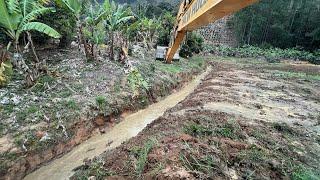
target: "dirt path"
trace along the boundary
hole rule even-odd
[[[304,66],[285,64],[271,64],[258,61],[248,61],[244,59],[219,59],[212,62],[213,69],[187,98],[172,108],[166,111],[164,115],[154,121],[135,137],[113,150],[107,152],[82,166],[72,178],[77,179],[93,177],[103,179],[107,176],[111,179],[134,179],[138,178],[147,179],[265,179],[320,179],[320,173],[320,101],[319,97],[320,81],[320,66]]]
[[[171,108],[181,101],[197,87],[203,77],[210,71],[209,67],[208,70],[202,74],[198,76],[191,82],[179,91],[169,96],[163,100],[157,103],[151,105],[147,108],[136,113],[128,115],[124,115],[124,120],[115,126],[111,131],[101,135],[94,136],[75,148],[70,152],[66,154],[62,157],[53,161],[47,165],[40,168],[34,172],[28,175],[24,178],[25,180],[46,179],[66,179],[73,174],[72,171],[76,167],[81,165],[85,159],[90,159],[102,153],[107,150],[114,148],[118,146],[123,142],[135,136],[143,129],[154,120],[161,116],[167,109]]]

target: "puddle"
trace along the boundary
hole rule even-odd
[[[100,135],[96,135],[92,137],[75,148],[71,151],[60,158],[57,159],[38,169],[24,178],[26,180],[41,180],[45,179],[48,180],[52,179],[56,180],[67,179],[73,174],[72,170],[78,166],[82,165],[84,159],[90,159],[102,153],[107,150],[114,148],[118,146],[125,141],[135,136],[154,120],[161,116],[167,109],[171,108],[184,99],[194,90],[201,81],[201,79],[205,77],[211,69],[211,66],[205,72],[198,76],[192,81],[184,87],[181,90],[170,95],[163,100],[157,103],[151,105],[144,109],[132,114],[125,116],[123,121],[122,121],[114,127],[108,132],[104,134]]]

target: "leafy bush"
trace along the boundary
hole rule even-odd
[[[207,53],[211,53],[220,56],[229,56],[245,58],[245,57],[260,58],[265,58],[267,61],[272,62],[276,62],[280,60],[281,59],[286,59],[297,60],[308,61],[314,64],[320,64],[320,51],[318,50],[312,53],[307,51],[299,50],[297,48],[283,49],[271,47],[267,48],[262,48],[254,46],[249,45],[245,45],[241,47],[236,48],[225,46],[217,46],[205,45],[204,48],[204,52]]]
[[[157,45],[164,46],[169,46],[171,34],[170,34],[175,22],[175,18],[171,13],[167,12],[161,18],[161,25],[159,31],[159,33],[157,41]]]
[[[104,109],[105,105],[106,107],[107,101],[106,97],[102,96],[98,96],[95,98],[96,104],[99,108],[99,109],[103,110],[101,109]]]
[[[200,53],[203,49],[203,44],[204,40],[203,39],[200,35],[195,33],[191,33],[190,35],[187,35],[185,43],[182,46],[180,52],[180,56],[185,57],[192,57],[194,52],[195,53],[197,54]]]
[[[150,86],[148,81],[143,77],[139,71],[140,70],[134,69],[129,73],[129,74],[127,78],[129,84],[134,94],[134,96],[139,95],[139,90],[148,90]]]

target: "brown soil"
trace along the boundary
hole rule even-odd
[[[312,66],[312,77],[293,74],[277,75],[278,72],[310,73],[310,65],[253,63],[241,60],[231,61],[219,60],[211,62],[213,68],[210,74],[206,76],[196,90],[192,93],[188,97],[145,128],[137,137],[133,138],[119,147],[102,155],[80,167],[73,178],[94,177],[98,179],[135,179],[139,178],[144,179],[290,179],[320,179],[320,103],[319,99],[320,79],[320,66]]]
[[[0,116],[1,126],[9,124],[3,123],[10,120],[17,114],[26,109],[30,103],[34,103],[39,111],[43,111],[46,116],[41,116],[41,122],[37,124],[29,122],[26,117],[21,118],[24,124],[18,126],[20,129],[12,129],[6,127],[2,129],[10,129],[9,131],[0,136],[0,161],[0,179],[21,179],[27,174],[38,168],[42,165],[72,150],[72,148],[91,137],[92,135],[110,130],[115,124],[121,121],[120,114],[127,111],[136,111],[148,105],[158,101],[174,90],[180,88],[189,81],[196,75],[200,73],[205,66],[204,62],[198,66],[197,70],[191,69],[192,63],[185,63],[191,66],[182,65],[184,60],[175,63],[175,65],[182,70],[174,74],[170,71],[164,68],[164,64],[154,60],[149,55],[146,59],[140,60],[135,58],[131,59],[138,64],[134,67],[144,69],[140,71],[144,76],[149,75],[149,83],[152,85],[147,92],[141,91],[138,96],[133,97],[124,72],[124,68],[115,62],[105,60],[102,62],[95,62],[95,66],[85,63],[80,55],[73,51],[60,53],[54,51],[52,59],[56,60],[65,59],[65,63],[57,63],[57,66],[52,62],[50,68],[57,69],[61,68],[72,69],[67,71],[61,71],[61,84],[69,84],[75,91],[71,98],[52,97],[54,93],[60,89],[64,91],[69,88],[57,86],[49,87],[50,91],[46,89],[42,92],[33,93],[31,89],[26,91],[23,87],[9,86],[3,90],[8,92],[12,91],[25,99],[13,107],[19,107],[10,114],[6,114],[6,116]],[[102,95],[109,98],[106,109],[98,109],[94,102],[96,97]],[[72,110],[60,104],[61,99],[73,99],[74,97],[77,108]],[[86,87],[73,87],[79,82],[84,83],[89,87],[90,93],[86,92]],[[48,132],[51,138],[48,142],[39,140]],[[34,96],[38,99],[44,99],[46,100],[33,102],[33,101],[24,97]],[[63,127],[59,125],[58,118],[55,118],[56,114],[62,115],[61,119]],[[116,89],[115,81],[123,83],[117,91]],[[23,137],[24,141],[18,143],[15,137]],[[42,108],[44,103],[48,105],[47,109]],[[85,74],[85,76],[73,76],[76,74]],[[61,106],[61,110],[56,110],[57,105]],[[3,113],[7,111],[2,111],[2,106],[0,106],[0,112]],[[166,83],[171,80],[176,83]],[[57,104],[54,99],[60,99]],[[153,71],[151,66],[156,66]],[[55,137],[51,134],[59,134]],[[23,116],[30,116],[30,113]],[[99,76],[107,78],[103,79]],[[49,122],[46,121],[47,116]],[[26,149],[22,149],[25,145]],[[38,147],[33,149],[33,146]]]

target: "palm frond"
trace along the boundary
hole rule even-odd
[[[16,12],[20,12],[19,1],[17,0],[7,0],[6,2],[8,10],[9,13],[12,14]]]
[[[25,16],[29,13],[32,12],[33,8],[34,10],[34,5],[38,4],[34,1],[36,0],[20,0],[20,6],[22,13],[23,16]]]
[[[32,30],[40,32],[45,34],[51,37],[56,38],[60,38],[61,36],[58,32],[49,26],[43,23],[39,22],[30,22],[26,24],[22,27],[22,31],[30,31]]]
[[[77,15],[80,14],[82,8],[82,4],[81,4],[80,0],[63,0],[63,2],[71,11]]]
[[[19,26],[19,27],[23,27],[26,23],[30,22],[36,19],[42,15],[43,15],[50,12],[54,12],[56,10],[53,8],[41,7],[36,9],[35,9],[29,13],[25,16],[23,18]]]

